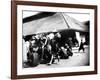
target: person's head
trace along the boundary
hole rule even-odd
[[[58,32],[57,31],[56,36],[59,38],[61,38],[61,34]]]
[[[61,48],[62,49],[64,49],[63,45]]]
[[[72,40],[72,38],[70,37],[67,39]]]
[[[65,47],[68,48],[69,48],[68,44],[66,42]]]

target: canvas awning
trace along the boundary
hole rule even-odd
[[[86,26],[82,23],[67,15],[65,14],[67,13],[54,13],[54,14],[47,16],[38,18],[40,17],[37,18],[39,19],[36,19],[26,22],[23,23],[23,34],[24,36],[34,34],[47,32],[56,31],[67,29],[70,29],[82,31],[87,31]]]

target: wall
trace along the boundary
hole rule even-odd
[[[10,72],[11,68],[10,70],[11,64],[11,49],[10,47],[11,43],[10,39],[11,41],[11,4],[10,0],[0,0],[0,80],[10,80]],[[96,75],[92,75],[76,76],[72,76],[62,77],[48,78],[30,79],[33,80],[100,80],[100,69],[98,69],[98,74]],[[52,1],[48,0],[35,0],[38,1],[43,1],[50,2],[65,3],[70,3],[81,4],[85,4],[98,5],[99,8],[98,11],[99,16],[98,17],[100,16],[100,5],[99,7],[100,0],[50,0]],[[98,67],[100,67],[100,58],[98,58],[98,63]],[[100,33],[99,30],[100,30],[98,26],[98,34]],[[98,56],[99,57],[100,55],[99,53],[100,51],[99,49]],[[99,47],[100,42],[98,42],[98,46]],[[98,41],[100,40],[99,36],[98,38]],[[100,24],[97,25],[100,26]],[[100,19],[100,17],[99,19],[98,22]]]

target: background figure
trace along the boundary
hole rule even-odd
[[[84,51],[85,47],[84,49],[84,44],[82,40],[81,39],[80,47],[79,45],[79,50],[77,51],[83,50],[83,53]]]
[[[73,42],[72,43],[72,38],[68,38],[68,45],[71,50],[72,50]]]
[[[29,50],[29,41],[24,42],[26,41],[23,39],[23,62],[26,62],[27,60],[27,53]]]

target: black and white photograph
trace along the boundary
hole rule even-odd
[[[40,68],[58,68],[65,67],[65,68],[69,67],[73,67],[88,66],[90,65],[90,34],[89,36],[90,30],[90,15],[89,13],[69,12],[42,12],[40,11],[36,12],[27,10],[23,10],[22,13],[22,41],[23,39],[22,48],[23,46],[22,55],[22,62],[23,68],[35,68],[33,67]]]
[[[49,3],[35,2],[16,2],[16,1],[12,3],[12,14],[12,30],[11,28],[12,34],[12,52],[11,59],[12,63],[11,74],[12,78],[22,79],[23,78],[32,78],[47,77],[68,76],[73,75],[77,75],[96,74],[97,72],[97,40],[96,42],[97,36],[97,22],[97,15],[96,17],[97,11],[97,7],[92,5],[64,4]]]

